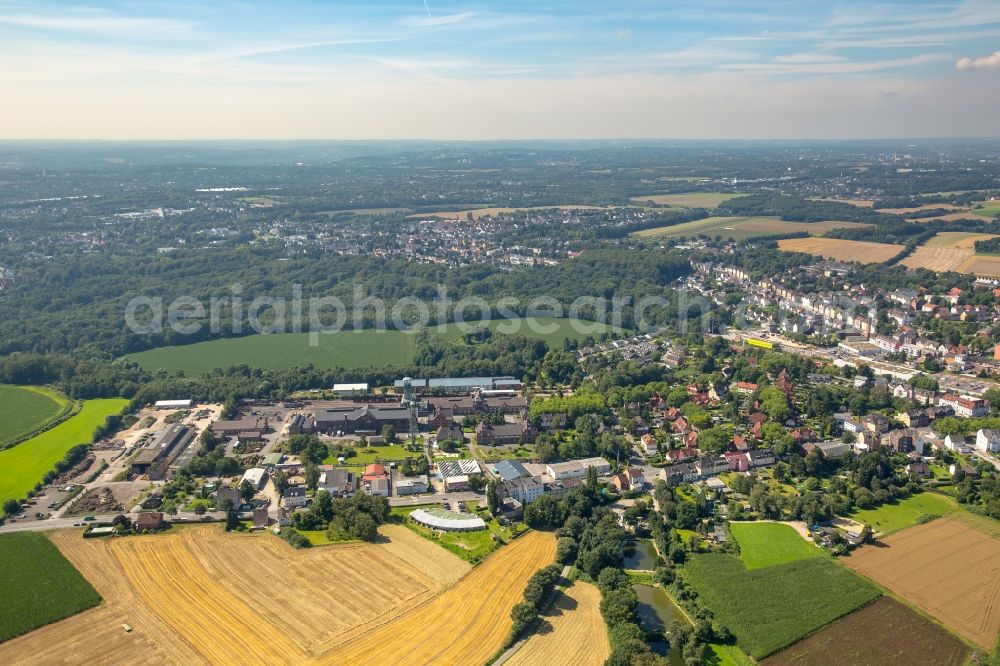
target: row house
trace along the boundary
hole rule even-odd
[[[955,415],[967,418],[986,416],[989,412],[989,405],[982,399],[965,396],[959,396],[952,394],[945,394],[939,398],[938,405],[950,407],[954,410]]]

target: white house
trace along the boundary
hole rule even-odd
[[[292,508],[305,507],[308,503],[309,499],[306,493],[306,488],[302,487],[291,487],[286,489],[282,496],[282,503],[285,507]]]
[[[524,506],[544,495],[545,485],[532,477],[522,477],[503,482],[504,489],[507,496],[514,498]]]
[[[1000,452],[1000,431],[992,429],[980,429],[977,433],[975,446],[977,450],[987,453],[996,453]]]
[[[962,453],[969,452],[969,448],[966,442],[964,436],[960,434],[950,434],[945,437],[944,443],[946,449]]]

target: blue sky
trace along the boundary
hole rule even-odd
[[[623,2],[259,2],[130,2],[126,3],[0,2],[0,80],[6,101],[0,107],[0,134],[10,138],[436,138],[448,139],[648,137],[707,138],[807,138],[1000,135],[1000,0],[876,2],[829,2],[780,0]]]

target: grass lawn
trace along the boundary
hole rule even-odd
[[[958,506],[953,499],[939,494],[928,492],[923,492],[896,502],[888,502],[876,508],[860,510],[850,514],[850,518],[859,522],[870,524],[875,531],[888,534],[917,524],[917,519],[923,515],[943,516],[958,511]]]
[[[214,502],[208,499],[197,498],[199,499],[194,499],[187,503],[184,507],[184,511],[194,511],[198,505],[202,505],[208,510],[210,511],[214,509]]]
[[[406,458],[417,458],[421,456],[421,452],[414,452],[407,450],[405,446],[398,444],[391,445],[379,445],[356,449],[356,455],[345,460],[344,466],[366,466],[379,460],[400,461]],[[333,455],[324,460],[324,464],[337,464],[337,457]]]
[[[487,463],[497,462],[504,460],[528,460],[535,459],[539,456],[532,446],[528,445],[523,445],[515,449],[501,449],[488,446],[477,446],[479,454]]]
[[[92,607],[102,600],[96,591],[42,533],[22,532],[0,536],[0,599],[0,642]]]
[[[244,364],[264,369],[311,365],[321,369],[343,368],[347,369],[407,365],[415,358],[417,334],[398,331],[342,331],[318,335],[318,345],[311,346],[309,333],[262,334],[200,342],[188,345],[163,347],[127,355],[128,359],[148,370],[162,369],[172,373],[182,371],[187,374],[205,374],[216,368],[225,368]],[[516,334],[544,340],[551,347],[560,349],[564,338],[581,340],[588,335],[598,336],[612,327],[591,322],[547,317],[492,320],[485,325],[496,334]],[[434,325],[428,329],[431,333],[452,340],[462,340],[464,333],[455,323],[440,328]]]
[[[783,564],[804,559],[827,556],[823,550],[805,540],[791,526],[774,523],[750,523],[732,522],[729,527],[741,550],[740,557],[749,570]]]
[[[879,596],[878,588],[831,558],[811,558],[749,571],[737,556],[721,553],[693,555],[680,571],[686,582],[698,592],[700,601],[736,636],[739,647],[758,660],[784,647]]]
[[[737,646],[733,645],[709,644],[709,651],[703,663],[706,666],[753,666],[755,662],[740,650]]]
[[[94,430],[109,416],[120,413],[127,405],[129,401],[119,398],[87,400],[78,413],[54,427],[13,447],[0,452],[0,503],[11,498],[23,498],[65,455],[68,450],[74,446],[92,442]]]
[[[40,387],[0,385],[0,448],[23,437],[44,429],[53,422],[69,413],[73,406],[72,402],[56,392]]]
[[[329,535],[330,530],[296,530],[305,537],[313,547],[325,546],[344,543],[359,542],[360,540],[347,536],[343,536],[338,534],[334,534],[332,540]]]

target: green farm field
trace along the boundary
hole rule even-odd
[[[699,594],[699,599],[736,636],[738,646],[754,658],[761,659],[878,597],[881,593],[875,586],[828,557],[803,559],[785,564],[749,570],[737,556],[720,553],[694,555],[682,568],[683,579]]]
[[[73,406],[67,398],[53,391],[40,387],[0,385],[0,449],[21,438],[44,429],[52,423],[70,412]]]
[[[120,413],[128,403],[126,399],[113,398],[91,400],[84,402],[79,412],[51,429],[0,452],[0,503],[6,500],[23,498],[65,455],[75,445],[91,443],[95,429],[109,416]]]
[[[736,240],[742,240],[754,237],[804,232],[814,235],[820,235],[837,228],[852,228],[869,226],[861,223],[829,221],[811,223],[794,222],[782,220],[776,217],[757,217],[715,216],[676,225],[643,230],[635,233],[636,236],[649,238],[672,237],[694,237],[700,234],[726,237]]]
[[[871,525],[872,529],[883,534],[887,534],[916,525],[919,517],[923,515],[945,516],[958,510],[958,506],[954,500],[946,496],[929,492],[923,492],[895,502],[888,502],[878,507],[870,509],[859,510],[849,515],[853,520]]]
[[[190,345],[163,347],[127,355],[126,359],[136,362],[145,369],[192,374],[205,374],[216,368],[225,368],[243,364],[264,369],[311,365],[323,369],[341,368],[350,369],[405,365],[413,361],[416,351],[418,334],[398,331],[345,331],[318,334],[318,346],[311,346],[309,333],[262,334],[194,343]],[[544,340],[551,347],[560,348],[564,338],[581,340],[588,335],[598,336],[604,331],[611,330],[610,326],[575,320],[545,317],[488,321],[487,328],[498,334],[516,334]],[[432,334],[451,339],[461,339],[463,332],[456,324],[448,324],[441,329],[435,325],[426,329]],[[574,329],[574,321],[587,328],[581,332]]]
[[[774,523],[748,523],[732,522],[729,527],[741,550],[741,558],[748,570],[772,566],[810,558],[828,557],[823,550],[805,540],[791,526]]]
[[[43,533],[20,532],[0,536],[0,599],[0,642],[77,613],[100,603],[101,599],[95,590],[49,540]]]
[[[985,217],[991,219],[1000,214],[1000,201],[984,201],[980,203],[984,207],[968,211],[973,215],[981,217]]]

